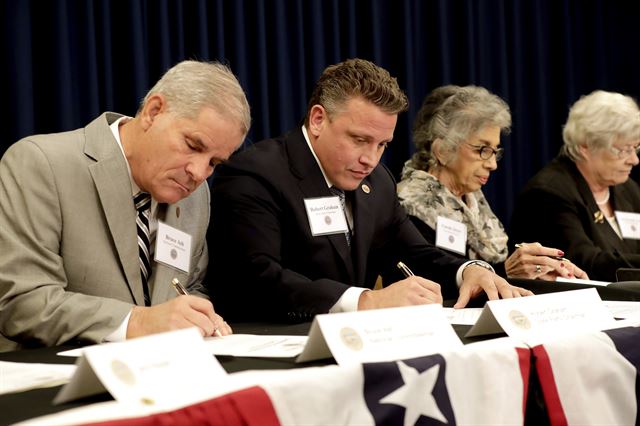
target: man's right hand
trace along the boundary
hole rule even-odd
[[[386,308],[391,307],[408,306],[435,303],[442,304],[443,300],[440,285],[437,283],[418,276],[412,276],[400,281],[396,282],[382,289],[377,290],[365,291],[361,294],[358,303],[358,310]]]
[[[195,296],[180,296],[164,303],[149,307],[136,306],[132,309],[127,328],[127,339],[157,333],[192,327],[196,326],[204,337],[216,335],[216,329],[220,335],[227,335],[232,333],[231,327],[214,311],[211,301]]]

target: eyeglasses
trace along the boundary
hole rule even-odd
[[[495,154],[496,161],[500,161],[503,156],[504,152],[504,148],[493,149],[492,147],[483,145],[478,145],[466,144],[475,150],[477,152],[482,160],[490,160],[491,156]]]
[[[627,158],[631,156],[634,152],[636,155],[640,155],[640,144],[637,145],[632,147],[623,148],[625,149],[618,148],[614,146],[609,147],[609,150],[620,159]]]

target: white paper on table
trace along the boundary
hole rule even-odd
[[[612,282],[583,279],[573,278],[556,277],[556,282],[563,282],[579,284],[584,284],[598,286],[608,286]]]
[[[76,370],[76,365],[54,364],[30,363],[24,363],[0,361],[0,394],[16,392],[20,392],[32,389],[57,386],[68,383]]]
[[[353,312],[316,315],[311,327],[307,344],[297,361],[302,362],[333,356],[339,365],[347,365],[357,363],[397,360],[429,355],[441,351],[461,347],[462,343],[447,319],[441,305],[432,304],[416,306],[370,310]]]
[[[640,319],[640,302],[628,301],[603,301],[603,303],[609,310],[614,317],[614,318],[625,319]]]
[[[479,320],[469,331],[465,337],[470,337],[498,333],[503,331],[511,337],[517,338],[530,345],[540,344],[547,340],[567,334],[573,334],[584,331],[599,331],[613,326],[616,321],[600,298],[595,288],[584,289],[538,295],[534,296],[487,301]]]
[[[461,325],[474,325],[477,321],[481,314],[484,308],[464,308],[460,309],[448,308],[443,308],[446,316],[450,324]]]
[[[242,357],[293,357],[298,355],[302,352],[307,341],[307,336],[267,335],[234,334],[221,337],[209,337],[205,338],[205,346],[209,353],[216,355],[226,355]]]
[[[78,368],[70,383],[63,388],[54,400],[54,404],[61,403],[107,391],[118,401],[137,401],[143,404],[156,404],[160,406],[172,407],[182,402],[198,400],[205,395],[210,395],[220,380],[226,376],[226,372],[215,358],[207,351],[203,339],[197,329],[191,328],[171,332],[156,334],[120,342],[110,343],[84,348],[82,357],[76,361]]]

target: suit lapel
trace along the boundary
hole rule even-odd
[[[89,169],[93,179],[118,256],[133,298],[138,305],[144,305],[144,299],[138,261],[138,249],[136,235],[135,213],[131,193],[131,185],[126,162],[108,126],[120,116],[113,114],[107,114],[100,117],[86,127],[86,133],[85,154],[96,161]]]
[[[287,139],[287,150],[291,172],[295,176],[299,179],[299,187],[304,198],[323,197],[328,197],[333,196],[326,184],[323,174],[318,165],[303,136],[301,129],[297,129],[288,135]],[[334,235],[318,236],[312,238],[326,238],[337,252],[342,260],[343,265],[351,279],[355,279],[354,269],[352,259],[351,251],[344,234],[332,234]]]
[[[352,208],[354,224],[354,234],[352,240],[352,252],[355,260],[354,265],[356,265],[356,274],[357,284],[365,285],[368,250],[374,231],[373,227],[375,222],[371,218],[374,213],[371,205],[373,193],[376,189],[372,187],[368,177],[361,182],[359,187],[353,191],[352,198]]]

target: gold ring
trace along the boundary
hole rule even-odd
[[[542,270],[540,265],[536,264],[535,267],[535,272],[539,274],[540,274]]]

